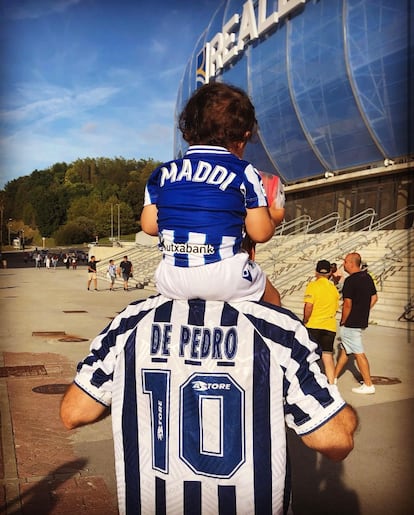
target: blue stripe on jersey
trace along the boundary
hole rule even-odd
[[[197,481],[184,481],[184,515],[201,515],[201,482]]]
[[[270,323],[261,318],[257,318],[249,314],[245,314],[261,335],[280,345],[287,347],[291,350],[291,358],[298,363],[299,367],[296,372],[296,376],[304,393],[313,396],[324,408],[336,401],[331,395],[327,388],[321,388],[314,375],[309,375],[309,365],[308,358],[311,352],[310,348],[302,344],[296,339],[294,331],[290,331]],[[295,405],[293,406],[286,402],[284,406],[285,414],[291,414],[294,418],[295,423],[299,426],[310,420],[310,416]],[[290,385],[289,380],[285,374],[284,379],[284,396],[286,397]],[[283,309],[283,313],[287,313],[292,318],[291,314]]]
[[[236,490],[234,486],[222,486],[218,485],[218,515],[236,515]]]
[[[157,477],[155,479],[155,497],[156,495],[155,504],[155,515],[166,515],[166,499],[165,480]]]
[[[234,308],[228,304],[226,302],[223,307],[221,318],[221,322],[220,325],[225,326],[237,326],[239,314],[239,311]]]
[[[172,309],[173,303],[172,299],[171,301],[164,303],[160,306],[155,309],[154,320],[155,323],[159,322],[170,322],[171,318]]]
[[[272,515],[272,476],[271,457],[272,453],[270,427],[271,429],[270,413],[271,415],[270,400],[270,353],[269,348],[257,332],[255,332],[254,339],[253,387],[253,448],[254,470],[255,514],[258,515]]]
[[[199,326],[203,326],[204,324],[205,313],[206,301],[198,299],[194,300],[189,300],[188,303],[189,304],[188,323],[190,325]]]
[[[136,335],[134,330],[129,337],[125,347],[124,361],[125,371],[124,391],[122,415],[122,427],[124,454],[125,486],[125,503],[127,515],[141,515],[139,461],[138,438],[138,429],[137,425],[138,415],[138,406],[136,392],[136,382],[135,343]]]

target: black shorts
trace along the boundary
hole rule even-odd
[[[317,343],[320,348],[323,352],[328,352],[333,353],[333,348],[336,332],[329,331],[324,329],[307,328],[309,334],[312,340]]]

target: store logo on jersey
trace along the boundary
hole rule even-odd
[[[157,417],[158,421],[157,430],[157,439],[160,441],[164,439],[163,417],[163,408],[162,401],[158,400],[158,404]]]
[[[222,32],[217,33],[210,42],[207,42],[203,49],[197,56],[197,62],[196,89],[199,84],[208,83],[210,78],[216,76],[222,69],[241,56],[247,46],[257,40],[276,25],[296,8],[306,3],[306,0],[278,0],[278,10],[271,12],[268,16],[267,0],[247,0],[243,5],[242,14],[234,14],[222,27]],[[204,74],[204,82],[201,82]]]
[[[193,390],[199,391],[218,390],[230,390],[231,388],[231,384],[229,383],[210,383],[202,381],[198,380],[200,381],[194,381],[192,382],[192,386]]]

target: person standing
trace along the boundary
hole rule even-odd
[[[65,428],[72,429],[99,420],[111,412],[114,443],[119,513],[125,515],[157,513],[218,515],[287,514],[290,495],[290,481],[287,475],[286,425],[298,434],[305,445],[336,461],[342,460],[352,451],[357,420],[356,412],[344,401],[337,387],[328,384],[326,376],[319,370],[317,347],[295,315],[265,302],[228,302],[193,300],[172,300],[160,295],[131,303],[91,344],[89,355],[79,363],[74,381],[67,389],[61,404],[60,415]]]
[[[130,277],[132,277],[133,270],[133,266],[131,262],[129,261],[127,256],[124,256],[124,257],[119,266],[118,273],[119,276],[123,275],[122,276],[124,283],[124,290],[128,292],[128,282]]]
[[[340,322],[342,347],[341,352],[335,370],[335,379],[337,378],[348,360],[348,355],[353,354],[363,379],[363,383],[358,387],[352,389],[353,393],[364,394],[375,394],[375,387],[371,380],[369,363],[365,353],[362,341],[362,331],[368,326],[369,314],[371,309],[378,300],[377,291],[371,276],[361,269],[361,255],[355,252],[347,255],[344,260],[344,269],[349,275],[344,282],[342,293],[343,299],[342,313]]]
[[[339,294],[333,283],[329,280],[331,273],[331,266],[329,261],[325,260],[321,260],[317,262],[315,273],[316,280],[309,283],[306,288],[304,298],[304,305],[303,322],[307,328],[311,339],[317,343],[322,353],[322,361],[324,366],[324,370],[330,384],[334,384],[334,379],[335,367],[333,359],[333,348],[336,332],[336,316],[339,306]]]
[[[88,278],[87,289],[90,290],[90,286],[93,280],[95,292],[96,291],[98,291],[97,284],[97,273],[96,268],[98,261],[97,262],[95,256],[91,256],[90,260],[88,263]]]
[[[340,291],[341,287],[340,283],[342,279],[342,275],[340,271],[338,270],[337,265],[336,263],[331,263],[331,270],[330,279],[333,283]]]

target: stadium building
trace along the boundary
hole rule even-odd
[[[286,220],[292,220],[305,215],[315,220],[335,212],[344,220],[370,208],[379,219],[414,204],[413,171],[412,104],[409,94],[413,76],[412,53],[413,15],[409,0],[225,0],[218,7],[198,41],[186,68],[179,90],[176,108],[176,120],[188,98],[197,87],[210,81],[220,81],[234,84],[247,91],[255,106],[259,127],[257,138],[249,144],[244,156],[262,172],[279,176],[286,186],[287,199]],[[175,156],[179,158],[185,151],[187,146],[176,127],[174,147]],[[404,228],[412,225],[412,216],[397,219],[394,228]]]

